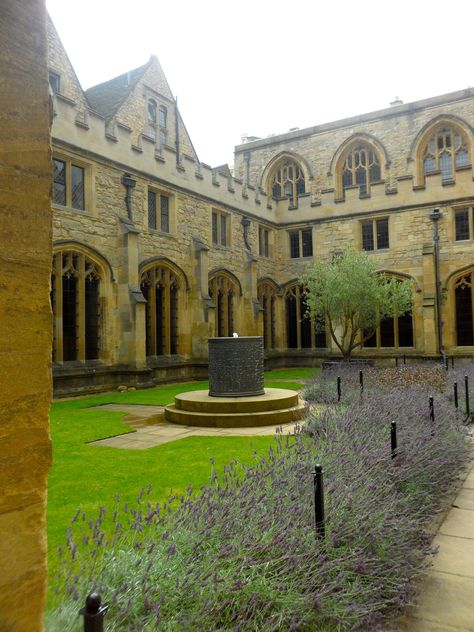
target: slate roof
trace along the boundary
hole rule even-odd
[[[92,87],[85,91],[86,96],[93,110],[104,116],[107,119],[114,116],[152,61],[151,58],[146,64],[116,77],[110,80]]]

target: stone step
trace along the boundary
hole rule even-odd
[[[179,394],[175,398],[175,408],[184,411],[199,413],[210,413],[214,414],[219,413],[229,414],[267,412],[272,411],[278,411],[282,409],[288,409],[298,405],[299,401],[299,396],[297,391],[287,389],[267,388],[264,395],[245,397],[221,397],[209,396],[208,390],[198,391],[192,391]]]
[[[305,416],[307,407],[301,399],[297,405],[291,407],[278,410],[271,410],[252,412],[227,413],[219,412],[197,412],[178,409],[174,404],[170,405],[165,408],[165,417],[166,421],[189,426],[206,427],[234,428],[245,427],[254,427],[270,425],[280,425],[298,421]]]

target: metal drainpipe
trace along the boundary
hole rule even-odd
[[[445,355],[443,339],[443,326],[441,308],[441,289],[440,270],[439,247],[439,236],[438,223],[442,215],[439,208],[435,208],[429,216],[433,222],[434,230],[433,236],[434,256],[435,274],[436,296],[436,310],[437,332],[439,352],[444,364],[446,359]]]

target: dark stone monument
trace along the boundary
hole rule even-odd
[[[259,336],[247,337],[226,337],[212,338],[208,339],[209,361],[209,395],[217,397],[248,397],[264,395],[264,352],[263,337]]]

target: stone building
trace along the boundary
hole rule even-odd
[[[316,255],[328,256],[350,245],[369,251],[382,272],[414,280],[413,315],[386,320],[358,355],[389,359],[402,354],[416,358],[440,357],[440,351],[459,356],[471,355],[474,348],[472,285],[473,270],[474,193],[471,154],[473,150],[474,94],[473,88],[408,104],[397,101],[384,110],[264,139],[252,140],[236,147],[234,175],[227,165],[213,168],[199,161],[157,57],[152,56],[146,64],[83,92],[51,22],[49,26],[50,85],[54,96],[53,144],[54,160],[53,209],[53,245],[54,377],[57,392],[108,387],[121,383],[147,385],[161,380],[206,375],[207,337],[232,334],[251,335],[264,334],[268,365],[318,364],[322,358],[336,354],[328,334],[315,332],[312,322],[305,318],[304,291],[297,281]],[[434,226],[439,229],[439,257],[435,257]]]

